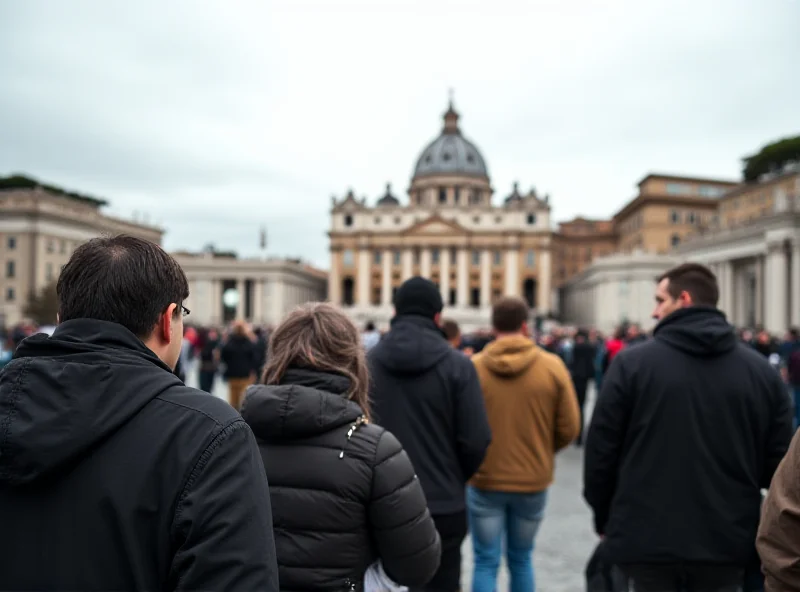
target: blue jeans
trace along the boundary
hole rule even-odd
[[[535,592],[535,584],[532,557],[535,537],[542,521],[547,497],[547,491],[527,494],[480,490],[470,486],[467,491],[468,514],[474,554],[473,592],[495,592],[497,573],[500,564],[505,534],[506,555],[510,579],[510,592]]]

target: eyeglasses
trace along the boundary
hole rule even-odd
[[[189,315],[190,314],[190,310],[183,305],[181,303],[180,307],[182,312],[182,316],[185,317]]]

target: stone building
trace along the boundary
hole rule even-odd
[[[638,250],[631,253],[617,253],[596,259],[592,264],[565,283],[561,291],[563,317],[571,324],[584,327],[594,327],[608,334],[624,322],[637,323],[647,330],[655,324],[652,315],[655,305],[654,294],[657,277],[679,262],[678,258],[662,254],[648,253]]]
[[[668,253],[686,237],[701,228],[713,226],[716,222],[719,200],[726,192],[738,186],[738,182],[660,174],[649,174],[638,183],[639,194],[625,205],[613,218],[615,230],[618,236],[617,249],[622,252],[631,252],[637,249],[651,253]]]
[[[104,235],[129,234],[161,244],[164,230],[154,226],[115,218],[102,212],[106,201],[55,189],[37,186],[32,188],[0,190],[0,327],[13,325],[22,320],[30,297],[57,280],[61,270],[77,246],[89,239]],[[297,260],[285,259],[239,259],[234,256],[216,256],[212,253],[174,253],[175,257],[186,272],[191,292],[186,304],[191,312],[188,322],[205,325],[220,324],[235,318],[242,318],[262,324],[275,324],[291,309],[307,301],[320,301],[326,298],[326,274]]]
[[[245,319],[258,325],[276,325],[292,309],[306,302],[326,300],[327,274],[296,259],[280,259],[238,258],[233,255],[216,254],[212,252],[196,253],[177,252],[172,254],[185,272],[189,281],[190,295],[185,305],[191,312],[187,322],[208,326],[219,326],[235,319]]]
[[[21,320],[30,298],[58,279],[59,273],[77,246],[89,239],[106,234],[130,234],[161,244],[163,229],[151,225],[119,219],[103,213],[100,208],[107,203],[103,200],[37,186],[30,188],[0,189],[0,263],[0,326],[15,324]]]
[[[800,326],[800,166],[792,164],[779,173],[768,175],[756,183],[748,184],[729,193],[721,200],[719,222],[715,227],[691,236],[674,251],[675,255],[685,260],[697,261],[709,266],[717,276],[720,288],[720,306],[733,324],[746,327],[763,326],[774,335],[782,335],[791,326]]]
[[[533,190],[522,194],[517,184],[500,205],[493,205],[493,189],[485,159],[475,145],[464,137],[459,126],[459,116],[451,104],[445,115],[442,133],[423,149],[416,162],[405,200],[394,196],[389,186],[373,206],[350,191],[343,199],[333,198],[331,214],[329,296],[332,301],[346,308],[354,319],[360,322],[371,320],[385,326],[393,314],[393,294],[404,280],[415,275],[427,277],[437,284],[446,306],[446,315],[460,323],[466,330],[488,326],[491,303],[503,294],[525,297],[534,314],[546,315],[551,309],[551,240],[549,199]]]
[[[559,223],[558,231],[553,235],[554,270],[554,285],[559,288],[564,282],[578,274],[591,264],[594,259],[615,252],[617,247],[617,235],[612,220],[592,220],[581,217],[577,217],[570,221]]]

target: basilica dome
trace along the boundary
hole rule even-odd
[[[459,114],[453,109],[452,102],[444,116],[444,127],[442,133],[423,150],[416,164],[413,178],[440,175],[462,175],[474,177],[488,178],[488,171],[484,160],[476,146],[463,137],[458,126]]]

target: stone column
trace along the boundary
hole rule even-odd
[[[370,250],[366,248],[361,248],[358,250],[357,273],[357,295],[356,302],[359,307],[370,307],[370,286],[371,276],[370,272],[371,254]]]
[[[211,314],[210,316],[212,324],[217,324],[221,322],[223,317],[222,304],[222,281],[218,279],[213,279],[211,282],[211,293],[210,300]]]
[[[450,294],[450,247],[441,247],[440,250],[439,268],[440,284],[440,292],[444,305],[447,306],[450,304],[449,298]]]
[[[519,249],[508,249],[505,255],[505,271],[504,292],[506,296],[518,296],[520,292],[520,288],[519,269],[520,265],[519,260]]]
[[[788,286],[786,254],[781,245],[770,246],[766,261],[765,296],[766,300],[765,307],[765,328],[774,335],[782,335],[788,328],[787,312],[788,308]]]
[[[263,323],[263,280],[259,278],[253,281],[252,316],[252,321],[255,323]]]
[[[429,279],[431,278],[432,262],[432,254],[430,248],[423,248],[421,251],[420,272],[422,277]]]
[[[401,255],[402,270],[401,274],[402,282],[412,277],[413,263],[413,253],[411,249],[407,248],[402,250]]]
[[[327,299],[334,304],[338,306],[342,306],[342,291],[340,269],[340,261],[341,259],[339,251],[331,251],[331,266],[328,278],[327,295]]]
[[[236,308],[236,320],[244,320],[245,291],[246,286],[244,278],[237,278],[236,289],[239,297],[238,302]]]
[[[457,255],[457,305],[461,308],[467,308],[469,305],[469,286],[468,249],[464,248],[459,248]]]
[[[734,271],[734,284],[735,288],[734,305],[734,315],[728,320],[737,326],[742,326],[747,323],[749,299],[748,289],[749,269],[744,269],[740,268],[738,271]]]
[[[718,282],[720,291],[720,304],[719,308],[725,313],[729,320],[733,319],[734,311],[733,303],[734,299],[733,267],[731,261],[724,261],[720,263],[720,270],[718,278]]]
[[[481,308],[487,307],[491,307],[491,252],[487,249],[482,249],[480,257],[480,304]]]
[[[755,278],[756,280],[754,309],[755,323],[758,325],[763,325],[765,321],[764,317],[765,267],[764,256],[758,255],[755,260]]]
[[[551,253],[549,249],[544,249],[538,253],[537,272],[537,312],[544,313],[551,311],[551,277],[552,273],[551,264]]]
[[[792,244],[791,263],[791,290],[790,294],[791,324],[794,328],[800,326],[800,242],[796,241]]]
[[[392,261],[392,252],[389,250],[384,250],[381,257],[382,267],[382,275],[381,302],[382,306],[392,306],[392,290],[391,279],[392,275],[391,271]]]

